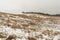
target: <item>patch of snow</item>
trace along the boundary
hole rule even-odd
[[[24,40],[26,39],[22,37],[24,37],[26,37],[28,36],[28,33],[25,33],[23,30],[19,29],[13,29],[9,27],[5,26],[1,26],[0,28],[0,32],[2,32],[8,35],[8,36],[11,35],[16,35],[17,37],[21,37],[23,38],[21,39]],[[19,40],[20,40],[20,39],[19,38]]]
[[[56,35],[58,36],[55,36],[53,40],[60,40],[60,35]]]

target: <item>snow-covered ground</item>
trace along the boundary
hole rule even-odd
[[[59,17],[55,18],[56,17],[49,17],[45,16],[45,17],[42,15],[32,14],[28,15],[30,14],[17,14],[19,15],[15,14],[0,14],[0,40],[10,40],[8,39],[13,40],[60,40],[60,23],[59,19],[60,21]],[[53,18],[54,18],[54,19],[53,20]],[[58,18],[58,19],[57,20],[57,18]],[[52,21],[51,22],[51,20],[52,20]]]
[[[28,36],[36,38],[36,40],[56,40],[60,39],[60,33],[59,35],[58,31],[49,31],[49,32],[53,32],[52,33],[48,35],[48,32],[48,30],[44,30],[42,31],[42,29],[40,32],[36,32],[32,31],[29,33],[22,29],[14,29],[7,26],[0,26],[0,33],[4,33],[2,34],[0,34],[1,35],[7,37],[5,38],[0,38],[0,40],[5,40],[6,39],[11,35],[16,37],[16,40],[28,40]],[[47,33],[43,33],[43,31],[45,31],[47,32]],[[38,36],[39,37],[36,37],[34,36]],[[54,33],[55,32],[57,33]],[[39,35],[40,35],[41,36],[39,36]]]

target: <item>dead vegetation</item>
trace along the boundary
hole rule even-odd
[[[7,39],[5,40],[12,40],[12,39],[16,40],[16,36],[14,35],[9,35]]]
[[[28,40],[36,40],[36,39],[32,37],[28,37]]]
[[[42,15],[35,14],[34,16],[34,14],[27,16],[29,15],[23,14],[12,14],[0,13],[0,22],[1,20],[0,25],[2,25],[7,26],[12,28],[15,29],[24,29],[24,32],[26,29],[29,34],[31,31],[36,32],[41,32],[43,34],[40,34],[34,37],[37,37],[35,38],[33,37],[28,37],[28,40],[36,40],[36,38],[41,38],[42,39],[43,39],[43,35],[47,35],[51,36],[52,35],[56,35],[60,34],[60,32],[55,32],[52,30],[46,29],[48,30],[42,30],[43,26],[44,27],[48,28],[45,26],[50,23],[50,24],[59,24],[60,23],[58,20],[60,20],[60,17],[57,17],[45,16],[46,18],[40,16],[44,16]],[[12,40],[12,39],[16,40],[16,36],[14,35],[9,35],[7,39],[5,40]],[[0,34],[0,37],[6,37],[4,36]],[[50,21],[48,22],[47,23],[47,24],[44,22],[46,21]],[[51,29],[53,27],[52,25]],[[4,16],[1,16],[2,15]],[[45,24],[44,25],[44,23],[45,23]],[[56,27],[57,27],[57,26],[56,25]],[[43,31],[40,31],[41,30]],[[59,22],[59,23],[58,23],[58,22]]]

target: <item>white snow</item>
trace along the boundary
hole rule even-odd
[[[26,38],[24,38],[28,36],[28,33],[24,33],[26,32],[20,29],[13,29],[9,27],[5,26],[0,26],[0,32],[2,32],[8,35],[8,36],[11,35],[16,35],[18,37],[23,37],[21,39],[24,40],[26,40]],[[19,39],[19,40],[20,40],[20,39]]]

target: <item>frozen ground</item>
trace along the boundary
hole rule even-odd
[[[4,13],[0,13],[0,40],[60,40],[60,17],[56,17],[52,16],[51,18],[51,16],[47,16],[35,14],[10,14]]]

